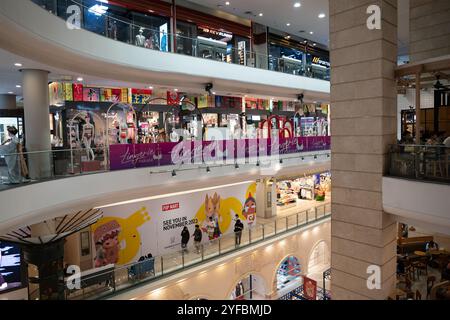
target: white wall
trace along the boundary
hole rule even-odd
[[[402,217],[405,222],[412,221],[421,222],[424,227],[431,231],[450,234],[450,185],[416,181],[387,177],[383,177],[383,187],[382,191],[383,205],[385,212]]]

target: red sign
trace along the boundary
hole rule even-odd
[[[73,87],[73,95],[74,101],[83,101],[83,85],[81,84],[74,84]]]
[[[174,91],[167,91],[167,105],[178,105],[180,104],[180,100],[181,98],[178,92]]]
[[[317,282],[305,276],[302,278],[304,279],[303,284],[303,294],[306,299],[311,300],[316,300],[317,292]]]
[[[162,206],[162,210],[163,212],[179,209],[180,206],[179,203],[174,203],[170,204],[166,204]]]

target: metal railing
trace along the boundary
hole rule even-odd
[[[95,148],[69,149],[13,153],[0,155],[0,190],[37,182],[41,182],[82,175],[107,172],[114,170],[121,170],[147,167],[152,169],[151,173],[162,173],[166,172],[190,170],[201,168],[210,169],[226,167],[236,170],[236,162],[240,165],[252,164],[256,165],[261,161],[261,169],[268,163],[275,165],[276,159],[295,159],[300,158],[305,161],[306,153],[311,152],[311,157],[317,158],[319,152],[330,150],[329,137],[312,137],[312,141],[306,140],[303,150],[280,150],[281,154],[277,154],[264,156],[248,157],[244,159],[237,159],[231,163],[225,159],[216,161],[212,164],[196,164],[195,157],[184,159],[180,165],[173,164],[171,160],[171,150],[162,148],[165,143],[126,145],[111,145],[110,148],[124,147],[124,154],[120,153],[111,158],[110,151],[105,147]],[[120,167],[116,163],[120,161]],[[126,156],[126,160],[121,159]],[[323,156],[329,157],[329,154]]]
[[[450,183],[450,148],[446,147],[443,145],[390,145],[389,160],[389,175],[391,176],[407,178],[418,180],[427,180],[439,182]]]
[[[187,55],[200,58],[241,65],[256,68],[280,72],[307,77],[330,81],[330,68],[315,64],[307,59],[307,52],[303,53],[303,59],[299,60],[288,57],[275,57],[228,46],[226,42],[203,38],[192,38],[155,29],[147,25],[136,23],[125,17],[117,16],[106,11],[85,6],[78,0],[53,1],[43,0],[31,0],[36,4],[53,14],[67,21],[73,12],[67,13],[67,8],[73,4],[81,8],[80,27],[86,30],[114,40],[148,49]],[[173,43],[177,45],[173,51],[171,47]]]
[[[98,299],[113,295],[143,284],[151,282],[201,264],[276,237],[326,219],[331,215],[331,203],[326,204],[271,221],[263,224],[257,224],[250,228],[244,229],[241,236],[240,244],[237,243],[236,234],[232,233],[199,245],[189,245],[184,249],[176,250],[172,253],[117,267],[110,271],[98,273],[91,277],[81,277],[80,282],[80,288],[68,289],[67,284],[73,282],[67,280],[64,287],[66,299],[72,300],[87,299]]]

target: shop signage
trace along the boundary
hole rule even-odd
[[[92,226],[93,243],[100,244],[103,248],[103,255],[94,254],[96,267],[101,267],[108,264],[124,265],[132,262],[137,262],[140,256],[151,254],[157,256],[181,250],[181,232],[186,226],[191,234],[188,245],[193,246],[193,235],[196,223],[200,226],[202,233],[202,243],[206,245],[211,241],[224,235],[233,233],[234,221],[235,216],[238,215],[247,230],[255,223],[256,215],[254,210],[255,204],[256,183],[250,181],[236,184],[217,187],[212,187],[201,190],[154,199],[149,199],[137,202],[102,208],[103,216],[96,224]],[[210,230],[209,223],[211,217],[214,222],[214,227]],[[168,211],[163,211],[168,208],[172,209]]]
[[[323,60],[318,57],[313,57],[312,62],[312,63],[325,67],[330,68],[331,66],[330,62]]]
[[[316,300],[317,296],[317,283],[316,281],[305,276],[303,278],[303,294],[306,299],[311,300]]]
[[[221,31],[214,29],[203,27],[201,28],[200,28],[204,33],[208,33],[212,35],[223,37],[231,40],[233,36],[233,34],[226,32]]]
[[[120,144],[110,145],[110,170],[119,170],[135,168],[164,166],[169,165],[178,165],[196,163],[203,163],[203,160],[222,162],[226,160],[235,159],[250,158],[258,154],[263,155],[272,155],[272,149],[280,155],[325,150],[330,150],[330,137],[299,137],[290,139],[284,138],[272,141],[277,142],[273,147],[271,139],[254,139],[211,141],[203,141],[175,143],[170,142],[145,144]],[[218,150],[219,154],[214,154]]]

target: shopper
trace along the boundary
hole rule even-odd
[[[235,222],[234,230],[235,234],[235,243],[236,247],[240,245],[241,243],[242,232],[244,228],[244,226],[240,219],[236,219],[238,220]]]
[[[19,141],[16,136],[18,132],[16,128],[12,126],[8,126],[7,129],[9,139],[4,142],[0,147],[0,155],[5,157],[5,161],[7,165],[8,171],[8,184],[17,184],[21,182],[20,165],[20,158],[18,154],[19,149],[18,151]]]
[[[190,234],[188,229],[185,225],[181,234],[182,239],[181,242],[181,246],[184,252],[185,249],[186,251],[187,245],[188,243],[190,238]]]
[[[194,239],[194,243],[197,254],[200,254],[200,250],[202,238],[202,232],[199,225],[195,225],[195,230],[193,235]]]

